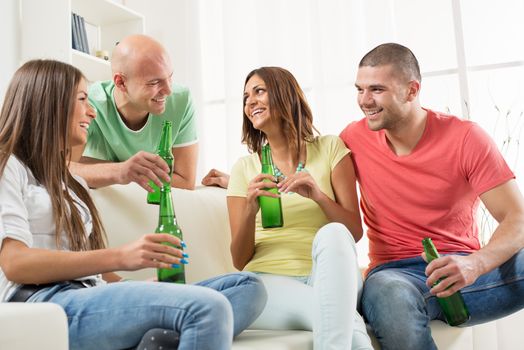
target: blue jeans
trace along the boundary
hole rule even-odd
[[[435,296],[429,294],[429,288],[425,285],[426,280],[425,269],[427,265],[421,257],[416,257],[380,265],[371,271],[365,281],[362,299],[362,308],[365,319],[371,326],[383,350],[394,349],[415,350],[436,349],[429,326],[430,320],[436,319],[446,321]],[[471,316],[470,320],[460,326],[470,326],[500,318],[524,308],[524,250],[522,250],[498,268],[479,277],[475,283],[462,289],[461,292]]]
[[[60,284],[40,291],[31,298],[29,302],[51,302],[61,305],[68,316],[70,349],[121,349],[135,347],[148,330],[158,328],[171,330],[180,335],[178,350],[230,349],[233,336],[238,334],[255,320],[264,308],[266,301],[266,293],[263,284],[255,274],[242,272],[220,276],[191,285],[151,282],[128,282],[114,283],[90,288],[72,289]]]

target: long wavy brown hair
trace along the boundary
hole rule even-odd
[[[98,213],[88,192],[70,173],[67,165],[70,160],[71,146],[68,140],[75,103],[77,87],[84,77],[79,70],[68,64],[52,60],[33,60],[26,63],[16,71],[9,85],[0,114],[0,176],[3,172],[9,158],[12,154],[30,169],[35,178],[48,192],[51,200],[54,220],[56,227],[56,248],[61,249],[61,234],[65,232],[71,250],[79,251],[105,248],[105,233]],[[72,196],[69,191],[73,191],[88,208],[92,217],[93,229],[88,238],[79,211]]]
[[[250,78],[256,75],[262,79],[266,86],[269,99],[269,107],[271,114],[271,118],[279,118],[284,135],[286,135],[290,149],[295,153],[297,161],[299,159],[302,146],[304,142],[312,142],[314,138],[314,131],[318,132],[314,127],[312,122],[313,118],[311,110],[306,100],[304,93],[293,75],[285,69],[278,67],[261,67],[250,72],[246,77],[244,87],[246,86]],[[266,137],[264,133],[254,128],[244,110],[243,112],[243,123],[242,142],[246,144],[250,152],[260,153],[262,147],[267,141]],[[245,108],[245,99],[243,104]]]

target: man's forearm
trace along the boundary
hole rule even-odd
[[[475,253],[481,264],[482,274],[486,273],[498,267],[508,260],[517,253],[524,247],[524,215],[520,214],[509,214],[505,219],[501,221],[487,245]]]
[[[173,172],[172,180],[171,183],[172,187],[180,188],[183,189],[194,190],[195,188],[195,177],[191,178],[186,178],[180,175],[175,172]]]
[[[88,163],[70,162],[69,168],[72,173],[80,176],[85,179],[89,187],[94,188],[98,188],[108,186],[119,183],[119,178],[118,176],[119,172],[118,163],[105,162],[97,163]]]
[[[195,187],[196,171],[198,156],[198,144],[197,143],[191,145],[182,147],[174,147],[172,150],[175,161],[173,170],[173,174],[171,182],[172,187],[194,190]]]
[[[487,245],[471,255],[476,261],[482,274],[486,273],[501,265],[509,259],[524,247],[524,199],[515,180],[512,179],[482,194],[480,198],[492,216],[499,224]]]

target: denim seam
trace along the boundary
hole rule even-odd
[[[250,275],[243,272],[233,272],[229,274],[231,275],[235,275],[240,277],[236,283],[228,288],[242,286],[246,284],[244,283],[248,283],[252,284],[257,282],[257,279]],[[212,283],[213,282],[218,281],[224,277],[224,275],[221,275],[213,277],[200,282],[206,282],[206,284],[206,285],[203,285],[196,284],[197,286],[209,288],[209,287],[205,286]],[[255,273],[253,274],[257,274],[259,273]]]
[[[520,281],[524,280],[524,277],[517,277],[519,278],[514,278],[510,280],[504,280],[498,283],[483,284],[483,285],[477,287],[473,287],[469,286],[462,289],[459,291],[463,294],[468,294],[491,289],[496,288],[503,286],[507,286],[516,282],[520,282]],[[437,297],[429,292],[424,292],[423,296],[425,300],[429,300],[430,298]]]
[[[496,288],[502,286],[507,286],[516,282],[520,282],[520,281],[524,280],[524,277],[516,277],[511,279],[501,280],[502,281],[496,283],[484,284],[477,287],[467,287],[461,290],[462,293],[469,293],[481,291],[489,289]]]
[[[184,317],[189,317],[191,318],[190,322],[194,320],[194,316],[192,315],[186,315],[188,314],[186,309],[178,307],[173,306],[157,305],[144,305],[140,306],[134,306],[131,308],[136,309],[141,309],[145,308],[146,310],[150,310],[153,308],[158,308],[162,309],[169,308],[173,309],[178,310],[184,313]],[[75,319],[84,317],[89,316],[95,316],[101,314],[105,314],[109,311],[100,311],[102,310],[95,312],[85,312],[80,315],[68,316],[68,320],[75,320]],[[121,310],[125,311],[129,311],[131,309],[128,307],[126,308],[114,309],[110,309],[111,312],[113,312]]]

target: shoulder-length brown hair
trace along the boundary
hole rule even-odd
[[[244,87],[252,76],[256,75],[262,79],[266,86],[269,99],[269,106],[271,113],[271,118],[279,118],[283,132],[287,139],[291,150],[296,154],[297,160],[300,156],[300,153],[303,142],[311,142],[314,137],[313,130],[317,131],[312,124],[313,119],[311,110],[306,100],[304,93],[293,75],[285,69],[278,67],[261,67],[250,72],[246,77]],[[266,136],[254,127],[243,110],[243,125],[242,142],[246,144],[250,152],[260,153],[262,147],[266,140]]]
[[[33,60],[26,63],[16,71],[9,85],[0,114],[0,175],[4,171],[8,158],[13,155],[30,169],[36,179],[48,192],[51,200],[56,231],[56,247],[61,248],[61,233],[65,232],[69,242],[69,248],[74,251],[105,248],[105,234],[98,213],[88,192],[70,173],[67,165],[71,154],[71,146],[68,140],[71,126],[71,121],[77,96],[77,88],[84,76],[79,70],[68,64],[52,60]],[[78,207],[68,189],[73,192],[87,205],[92,217],[93,229],[88,239]]]

